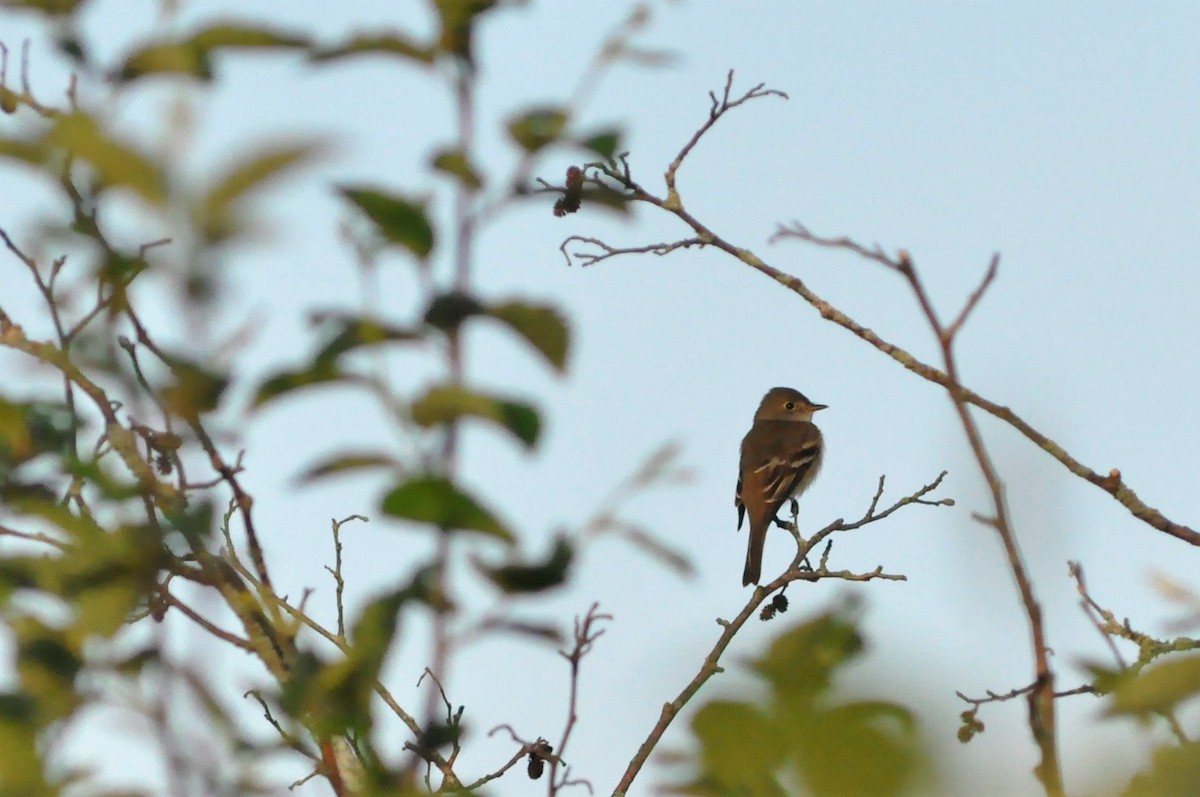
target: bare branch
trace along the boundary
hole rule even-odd
[[[564,240],[560,247],[568,266],[573,265],[576,260],[581,266],[586,267],[616,256],[636,254],[651,254],[663,256],[680,249],[687,249],[694,246],[702,247],[707,244],[698,237],[683,239],[675,242],[651,244],[643,246],[622,248],[612,246],[596,238],[573,235]],[[573,242],[595,246],[601,252],[591,252],[583,251],[567,252],[567,246]]]
[[[722,96],[719,100],[714,92],[710,92],[711,106],[708,118],[681,149],[666,171],[665,178],[667,189],[666,205],[668,209],[681,207],[676,185],[676,175],[684,160],[701,139],[725,113],[751,100],[769,96],[776,96],[788,99],[787,93],[773,89],[765,89],[761,82],[736,99],[730,99],[735,70],[728,71]]]

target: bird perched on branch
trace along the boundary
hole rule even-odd
[[[749,515],[750,528],[748,549],[743,576],[743,586],[759,582],[766,532],[784,503],[804,492],[816,476],[822,460],[823,444],[821,432],[812,421],[813,414],[827,406],[813,402],[792,388],[776,387],[767,392],[756,411],[752,425],[741,444],[740,463],[735,502],[740,530],[745,515]]]

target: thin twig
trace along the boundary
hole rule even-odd
[[[567,773],[565,769],[560,780],[558,769],[562,762],[561,757],[565,755],[570,738],[578,718],[577,707],[579,673],[582,660],[591,650],[595,642],[605,631],[596,627],[600,623],[613,620],[611,615],[599,613],[599,603],[593,603],[583,618],[576,618],[574,625],[574,645],[570,651],[558,651],[569,662],[570,670],[569,693],[567,709],[567,719],[557,749],[555,757],[550,760],[550,766],[548,794],[552,796],[561,788],[567,785]]]

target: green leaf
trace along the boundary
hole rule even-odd
[[[340,186],[338,190],[348,200],[356,206],[372,221],[383,238],[407,249],[421,259],[428,257],[434,245],[434,233],[425,211],[425,202],[412,200],[393,194],[363,187]]]
[[[451,422],[464,417],[475,417],[490,421],[506,429],[528,448],[532,448],[536,443],[540,432],[540,419],[536,410],[528,404],[500,399],[454,386],[438,386],[432,388],[422,397],[413,403],[411,410],[413,420],[419,425],[426,428]]]
[[[131,190],[152,205],[163,206],[167,199],[165,178],[160,168],[133,147],[113,140],[101,129],[94,119],[81,113],[60,116],[47,135],[46,142],[64,148],[75,157],[85,161],[91,165],[104,185],[124,187]]]
[[[1118,685],[1113,693],[1113,698],[1109,713],[1117,715],[1128,714],[1142,715],[1171,711],[1177,704],[1193,697],[1200,692],[1200,654],[1175,655],[1142,671],[1135,677]]]
[[[308,368],[278,371],[261,384],[252,403],[252,408],[256,409],[284,395],[313,386],[338,382],[354,381],[353,377],[342,372],[334,361],[324,359],[317,359]]]
[[[293,49],[310,47],[311,43],[307,37],[298,33],[287,33],[265,28],[226,23],[210,26],[199,31],[188,38],[187,42],[206,52],[220,48],[248,48],[252,49],[273,48]]]
[[[472,63],[472,49],[473,31],[476,18],[496,5],[496,0],[434,0],[434,4],[439,14],[441,24],[438,45],[440,51],[464,58],[468,63]]]
[[[573,558],[573,548],[569,540],[560,535],[555,541],[553,549],[544,561],[536,563],[518,563],[489,568],[476,562],[477,569],[494,585],[507,594],[525,594],[541,592],[563,584],[566,580],[568,571]]]
[[[754,669],[769,681],[782,699],[790,706],[806,705],[830,686],[835,671],[862,651],[863,643],[854,625],[832,613],[826,613],[789,631],[774,641],[766,653],[754,662]]]
[[[780,741],[780,732],[771,719],[752,705],[729,701],[712,701],[701,707],[692,720],[691,727],[701,745],[704,779],[715,781],[716,792],[730,794],[783,795],[775,775],[786,759]]]
[[[154,75],[179,75],[193,77],[206,82],[213,78],[211,55],[217,49],[306,48],[310,45],[308,39],[299,35],[278,32],[263,28],[242,26],[234,24],[219,24],[202,29],[183,40],[153,42],[133,52],[116,72],[116,79],[127,82]]]
[[[467,294],[459,292],[451,292],[435,296],[426,310],[423,317],[424,322],[444,332],[449,332],[458,328],[466,319],[486,312],[484,306],[474,298]]]
[[[0,474],[4,474],[8,468],[19,466],[42,454],[60,454],[68,450],[74,431],[76,423],[66,406],[46,403],[12,403],[0,397]]]
[[[446,530],[460,530],[477,532],[494,537],[512,545],[515,540],[514,536],[494,515],[471,496],[459,488],[455,483],[444,477],[430,475],[413,478],[401,484],[386,495],[382,503],[382,511],[389,516],[425,523],[429,523]]]
[[[596,133],[580,140],[582,146],[594,152],[606,160],[612,159],[621,147],[620,130],[613,128]]]
[[[39,167],[48,159],[48,152],[43,144],[15,139],[8,139],[0,138],[0,157],[6,158]],[[0,93],[6,89],[0,88]]]
[[[395,56],[418,63],[427,65],[432,63],[434,55],[430,48],[417,43],[402,33],[388,33],[386,34],[358,34],[343,43],[323,48],[314,48],[311,53],[312,60],[319,61],[339,59],[351,56],[377,54]]]
[[[307,483],[330,476],[350,472],[355,472],[367,469],[384,468],[399,469],[402,464],[389,454],[376,452],[354,452],[337,454],[307,468],[298,478],[299,483]]]
[[[245,196],[298,165],[312,160],[319,151],[319,146],[314,141],[283,146],[274,146],[243,154],[215,179],[201,201],[200,207],[203,220],[219,219],[235,209],[236,203]]]
[[[228,377],[205,368],[196,363],[188,362],[178,358],[172,358],[171,367],[173,382],[161,391],[162,399],[167,411],[184,418],[191,418],[216,409],[224,392],[230,384]]]
[[[564,371],[569,345],[569,330],[565,321],[555,308],[545,305],[538,305],[517,301],[513,301],[484,308],[487,314],[508,326],[542,354],[550,365],[560,372]]]
[[[46,759],[44,741],[38,738],[40,726],[37,701],[26,692],[10,692],[0,692],[0,782],[6,794],[39,797],[57,795],[59,790],[50,786],[44,770]]]
[[[385,324],[374,319],[364,317],[331,313],[323,313],[313,316],[313,322],[323,327],[322,334],[325,340],[316,356],[316,360],[333,360],[347,352],[360,347],[392,342],[406,342],[422,339],[420,332],[407,328]]]
[[[60,16],[72,14],[85,0],[0,0],[0,7],[36,10],[51,16]]]
[[[481,188],[483,184],[483,179],[479,172],[475,169],[461,150],[442,150],[435,155],[431,163],[434,169],[454,176],[465,186],[473,190]]]
[[[156,42],[140,48],[127,57],[114,76],[116,80],[126,83],[148,76],[165,75],[174,75],[192,77],[206,82],[212,79],[213,75],[211,60],[208,51],[187,42]]]
[[[560,138],[567,124],[568,116],[561,108],[553,107],[530,110],[509,120],[507,127],[510,137],[527,152],[535,152],[556,141]]]
[[[1150,769],[1134,777],[1128,787],[1123,793],[1124,797],[1194,797],[1200,782],[1200,742],[1190,741],[1181,744],[1162,747],[1154,751],[1153,763]]]

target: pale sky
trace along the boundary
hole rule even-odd
[[[667,68],[617,67],[605,77],[579,121],[580,130],[621,123],[635,178],[658,192],[667,163],[708,115],[709,97],[735,69],[735,92],[761,82],[790,96],[753,101],[720,121],[684,164],[678,184],[688,210],[733,243],[751,249],[890,341],[936,363],[935,344],[905,283],[873,263],[794,242],[766,243],[778,223],[800,220],[815,232],[911,252],[943,315],[952,317],[998,251],[1001,272],[962,336],[959,357],[967,386],[1012,409],[1097,471],[1119,468],[1130,486],[1174,521],[1194,526],[1200,516],[1196,411],[1200,228],[1200,6],[1181,2],[694,2],[657,3],[641,44],[678,56]],[[530,398],[542,408],[546,434],[533,457],[486,429],[467,436],[464,478],[523,534],[522,550],[541,556],[556,529],[578,529],[650,452],[673,440],[693,480],[636,497],[620,513],[691,557],[697,574],[685,580],[616,538],[586,548],[571,587],[520,612],[564,627],[594,601],[615,618],[584,664],[579,722],[567,756],[574,772],[606,795],[667,702],[691,678],[720,630],[750,595],[739,585],[746,536],[736,533],[732,500],[738,445],[762,392],[786,384],[831,407],[818,416],[828,446],[822,474],[800,504],[803,531],[862,515],[882,473],[894,500],[949,470],[942,492],[955,508],[907,508],[888,521],[836,538],[831,567],[904,573],[908,582],[794,584],[786,617],[745,629],[700,699],[735,693],[751,684],[740,664],[793,624],[852,594],[862,599],[868,654],[845,674],[849,690],[912,705],[950,793],[1038,794],[1023,701],[985,708],[986,733],[964,747],[953,738],[962,706],[953,692],[1007,691],[1033,680],[1027,629],[997,538],[972,518],[988,501],[945,391],[918,379],[759,274],[719,252],[689,250],[567,268],[558,247],[572,233],[630,247],[688,236],[680,222],[645,206],[626,219],[590,208],[557,220],[548,197],[504,216],[480,236],[475,276],[481,294],[557,302],[576,333],[568,374],[560,379],[494,327],[468,337],[467,369],[477,383]],[[219,264],[228,289],[211,341],[252,320],[254,335],[238,371],[246,389],[271,368],[297,364],[315,345],[305,319],[311,310],[360,307],[359,281],[336,227],[347,215],[330,185],[350,181],[449,196],[423,164],[454,135],[445,92],[431,74],[374,58],[315,69],[286,54],[221,58],[217,89],[162,82],[112,96],[120,128],[160,145],[165,111],[184,102],[196,127],[182,151],[184,173],[202,178],[252,140],[321,136],[332,143],[329,157],[268,193],[260,208],[272,235]],[[428,533],[385,521],[376,510],[383,481],[346,479],[298,488],[293,477],[324,453],[393,439],[363,399],[335,391],[288,401],[237,422],[269,564],[281,591],[295,597],[311,586],[313,614],[332,619],[329,519],[362,512],[374,521],[345,531],[348,598],[358,602],[406,579],[428,551]],[[1020,543],[1045,611],[1061,689],[1083,683],[1082,662],[1112,663],[1101,638],[1080,610],[1066,561],[1082,562],[1095,597],[1140,629],[1164,636],[1177,611],[1151,585],[1155,573],[1187,581],[1195,551],[1143,524],[1006,427],[984,416],[980,425],[1006,484]],[[515,111],[568,98],[591,55],[631,6],[611,1],[540,2],[493,14],[480,32],[480,136],[484,169],[497,177],[513,162],[502,121]],[[447,680],[451,701],[465,706],[470,735],[459,764],[468,779],[500,766],[514,747],[486,730],[506,721],[527,737],[558,737],[565,716],[566,664],[549,648],[498,638],[466,651]],[[1064,773],[1071,792],[1112,793],[1148,760],[1154,735],[1101,716],[1102,702],[1083,696],[1060,702]],[[244,2],[194,1],[169,25],[182,30],[231,15],[317,33],[327,42],[368,25],[427,32],[425,3]],[[148,0],[94,0],[85,31],[99,58],[110,62],[161,23]],[[10,46],[32,36],[35,88],[48,100],[63,86],[47,35],[28,15],[0,12],[0,39]],[[415,683],[426,663],[424,621],[405,622],[386,682],[405,705],[422,705]],[[139,747],[94,730],[71,740],[82,757],[107,761],[114,783],[154,782],[153,766],[113,766]],[[177,626],[173,647],[231,672],[233,701],[255,674],[239,652],[217,651],[199,629]],[[16,234],[49,194],[5,166],[0,225]],[[410,264],[385,262],[377,301],[398,319],[419,301]],[[435,373],[430,356],[404,358],[401,384],[425,385]],[[791,558],[786,534],[769,538],[763,573],[774,577]],[[27,290],[19,263],[0,258],[4,303]],[[135,241],[159,238],[162,227],[132,216],[112,221]],[[494,784],[494,795],[527,795],[534,788],[519,768]],[[557,182],[572,153],[558,152],[536,174]],[[167,304],[155,321],[168,339],[185,333]],[[669,775],[651,766],[633,790],[644,795]],[[681,749],[687,741],[685,715],[660,749]],[[281,785],[303,774],[296,762],[278,767]]]

